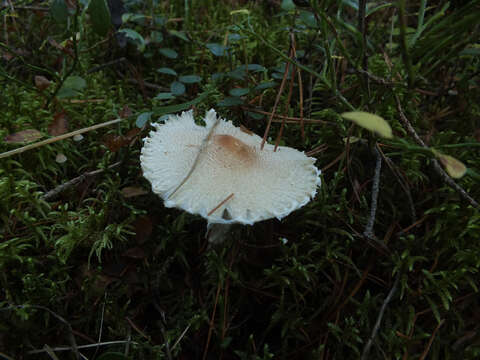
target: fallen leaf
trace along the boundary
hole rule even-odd
[[[434,150],[433,152],[440,162],[444,167],[447,173],[453,178],[457,179],[463,177],[467,171],[467,167],[459,160],[451,156],[443,154],[439,152]]]
[[[119,117],[122,118],[126,118],[130,117],[133,113],[131,109],[127,106],[129,105],[124,105],[124,106],[119,112]]]
[[[39,131],[35,129],[27,129],[16,133],[8,135],[4,138],[4,141],[8,143],[27,143],[32,142],[44,136],[43,135],[40,131]]]
[[[140,244],[144,243],[146,240],[151,234],[153,230],[153,224],[151,218],[147,216],[141,216],[134,221],[133,225],[135,234],[135,238],[137,243]]]
[[[136,138],[141,129],[137,128],[132,128],[134,129],[129,130],[125,136],[121,135],[107,134],[104,138],[104,144],[108,147],[110,151],[115,152],[121,148],[130,145]]]
[[[144,189],[139,187],[125,187],[121,190],[121,194],[126,198],[134,197],[137,196],[144,195],[148,193],[149,192]]]
[[[132,129],[128,131],[125,137],[130,141],[131,140],[135,138],[138,133],[140,133],[141,129],[139,128],[132,128]]]
[[[53,136],[57,136],[65,133],[68,132],[68,121],[66,117],[66,113],[63,111],[59,112],[57,112],[54,116],[53,120],[48,126],[48,133]]]
[[[50,86],[51,82],[45,77],[40,75],[38,75],[34,77],[34,79],[35,85],[38,90],[42,91],[46,89]]]
[[[67,157],[62,153],[58,153],[60,154],[57,154],[55,161],[60,164],[65,163],[67,161]]]
[[[104,143],[108,148],[110,151],[115,152],[119,150],[121,148],[129,144],[129,142],[125,137],[121,135],[107,134],[104,138]]]

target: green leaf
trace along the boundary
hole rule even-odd
[[[389,3],[385,4],[382,4],[377,6],[373,6],[373,7],[367,5],[366,17],[367,17],[382,9],[390,7],[394,5],[394,3]]]
[[[381,117],[377,115],[365,112],[359,111],[354,111],[352,112],[348,112],[341,114],[342,117],[353,122],[362,127],[374,132],[385,138],[393,138],[392,131],[390,125]]]
[[[221,72],[219,73],[215,73],[211,75],[212,82],[213,81],[218,81],[225,77],[226,75],[225,73]]]
[[[244,80],[247,74],[245,68],[246,67],[239,67],[227,73],[226,76],[228,76],[230,78],[238,80]]]
[[[134,30],[130,29],[126,28],[128,29],[123,29],[119,30],[119,32],[124,33],[126,37],[133,41],[135,44],[136,42],[137,47],[140,52],[144,52],[146,44],[144,38],[142,38],[144,37]]]
[[[82,77],[76,76],[71,76],[67,78],[58,92],[57,95],[58,98],[64,98],[73,97],[79,95],[82,90],[86,87],[86,82]]]
[[[228,35],[228,41],[231,42],[236,42],[242,39],[244,37],[239,34],[235,33],[231,33],[229,34]]]
[[[441,164],[443,165],[447,173],[453,178],[457,179],[463,177],[467,171],[467,167],[460,161],[452,156],[446,155],[436,150],[432,150],[434,154],[438,159]]]
[[[201,95],[194,99],[190,101],[184,103],[159,107],[154,107],[154,112],[156,116],[161,116],[167,114],[176,113],[180,111],[186,110],[192,106],[197,104],[204,100],[209,94],[210,96],[211,91],[208,91],[201,94]]]
[[[429,304],[433,314],[438,323],[442,322],[441,321],[441,318],[440,313],[436,304],[428,295],[425,295],[425,298]]]
[[[254,89],[257,90],[262,90],[275,87],[277,84],[277,83],[273,81],[268,81],[270,82],[264,82],[257,85]]]
[[[295,10],[296,7],[292,0],[282,0],[281,6],[282,10],[286,11],[290,11]]]
[[[263,66],[258,64],[248,64],[245,66],[244,64],[242,67],[251,72],[259,72],[264,71],[267,69]]]
[[[236,97],[243,96],[249,93],[250,90],[247,88],[234,88],[230,90],[229,93],[231,96]]]
[[[44,136],[43,135],[40,131],[39,131],[35,129],[27,129],[25,130],[19,131],[19,132],[7,135],[4,139],[5,143],[27,143],[32,142]]]
[[[263,114],[252,112],[247,112],[247,115],[251,117],[256,120],[259,120],[264,118],[266,116]]]
[[[205,45],[212,53],[214,55],[218,57],[224,56],[228,55],[227,54],[228,47],[218,43],[209,43]]]
[[[235,106],[243,104],[244,100],[238,97],[227,97],[216,104],[219,106],[224,107],[228,107]]]
[[[190,40],[185,33],[185,32],[175,30],[171,30],[170,29],[169,34],[181,39],[187,42],[190,42]]]
[[[160,92],[162,93],[158,93],[155,97],[154,100],[166,100],[175,98],[175,96],[170,92]]]
[[[163,34],[161,32],[157,31],[152,31],[150,37],[152,42],[157,43],[161,43],[163,40]]]
[[[145,21],[143,21],[146,17],[147,16],[143,14],[125,13],[122,16],[122,23],[133,22],[137,23],[141,23]]]
[[[302,22],[306,25],[311,28],[317,28],[318,26],[317,20],[314,13],[313,13],[309,11],[300,11],[300,15],[299,17]]]
[[[111,26],[111,15],[106,0],[91,0],[89,5],[88,10],[92,24],[93,29],[97,34],[101,36],[105,36],[108,32]]]
[[[68,8],[66,3],[65,0],[53,0],[50,7],[50,13],[53,18],[57,23],[61,23],[62,24],[66,23],[69,15]]]
[[[166,17],[159,15],[155,15],[153,18],[155,25],[164,26],[168,20]]]
[[[186,76],[181,76],[179,77],[179,81],[183,83],[197,83],[201,81],[202,79],[202,77],[195,75],[184,75]]]
[[[480,48],[477,48],[473,47],[471,48],[466,48],[459,53],[460,56],[470,55],[475,56],[480,56]]]
[[[171,59],[175,59],[178,57],[178,53],[174,50],[169,48],[162,48],[160,49],[159,50],[160,54],[161,54],[166,57]]]
[[[170,75],[177,76],[177,72],[174,70],[170,68],[163,67],[158,69],[157,68],[157,72]]]
[[[175,81],[171,83],[170,88],[171,93],[176,96],[184,94],[186,89],[184,84],[178,81]]]
[[[283,79],[284,75],[285,74],[279,73],[273,73],[272,76],[273,78],[278,80]],[[288,74],[287,77],[287,79],[290,79],[290,74]]]
[[[136,120],[136,125],[138,128],[142,128],[150,119],[153,113],[154,112],[145,112],[140,114],[139,114]]]
[[[240,9],[238,10],[234,10],[230,12],[230,15],[235,15],[239,14],[244,15],[249,15],[250,13],[251,12],[247,9]]]
[[[466,174],[473,178],[474,179],[478,181],[480,181],[480,174],[478,173],[474,170],[470,168],[467,168]]]

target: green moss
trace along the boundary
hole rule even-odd
[[[144,40],[128,40],[123,48],[113,31],[103,38],[96,34],[83,11],[58,23],[48,14],[18,7],[19,16],[4,8],[8,41],[1,39],[0,84],[0,137],[34,128],[47,137],[54,118],[64,111],[70,132],[123,116],[121,123],[85,133],[82,141],[63,140],[0,160],[0,346],[3,354],[17,359],[49,355],[28,353],[45,347],[72,346],[72,337],[88,359],[124,358],[139,359],[201,358],[208,351],[209,357],[251,359],[362,358],[380,313],[382,317],[367,359],[420,358],[423,354],[432,359],[477,358],[480,351],[477,334],[478,274],[480,267],[480,214],[438,175],[432,165],[433,152],[420,148],[403,126],[396,97],[417,133],[428,145],[465,163],[471,172],[455,182],[479,202],[480,194],[476,174],[480,173],[478,59],[478,26],[472,13],[479,1],[442,10],[443,2],[424,11],[410,3],[403,32],[393,3],[369,13],[365,45],[357,28],[358,12],[350,2],[312,1],[310,9],[286,11],[271,2],[225,2],[204,1],[128,2],[124,6],[135,17],[121,27],[135,31]],[[293,62],[302,67],[302,103],[297,72],[289,98],[289,79],[278,103],[277,114],[299,117],[301,105],[305,118],[329,122],[325,124],[305,123],[303,139],[298,124],[286,124],[281,143],[307,152],[326,144],[315,156],[322,171],[322,184],[314,200],[282,221],[272,220],[234,229],[226,243],[210,247],[204,237],[206,223],[202,218],[164,207],[141,174],[138,154],[150,126],[135,130],[137,115],[147,112],[164,115],[166,107],[194,101],[198,117],[213,106],[223,116],[262,135],[268,116],[252,115],[254,110],[273,111],[293,33],[297,55]],[[382,141],[339,116],[352,108],[381,115],[392,127],[395,139]],[[375,141],[388,161],[383,159],[373,240],[363,235],[370,216]],[[156,94],[169,92],[170,84],[186,75],[202,77],[200,82],[186,83],[186,92],[170,99],[155,99]],[[61,99],[53,96],[71,74],[85,80],[71,98]],[[218,107],[237,88],[250,89],[243,99],[243,106]],[[41,91],[33,85],[36,74],[47,77],[52,85]],[[0,153],[24,145],[0,140]],[[74,179],[78,180],[45,200],[44,195]],[[273,122],[269,135],[274,140],[281,126]],[[161,49],[175,50],[177,58],[163,56]],[[57,353],[57,357],[75,358],[73,351]],[[100,347],[81,347],[95,342],[113,342]],[[178,76],[156,71],[160,68],[174,69]],[[54,161],[60,152],[68,158],[63,164]],[[364,53],[369,76],[361,74]],[[227,48],[222,57],[210,50]],[[361,140],[346,144],[347,135]],[[396,283],[389,304],[383,304]],[[129,196],[132,187],[141,195]],[[407,47],[400,46],[404,32]]]

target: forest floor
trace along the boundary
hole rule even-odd
[[[91,0],[13,1],[0,1],[0,213],[0,359],[23,359],[476,359],[480,358],[480,86],[480,1],[378,1],[354,0],[188,1]],[[316,159],[322,181],[313,200],[281,220],[269,219],[250,226],[234,226],[222,243],[213,245],[206,238],[206,219],[165,205],[142,174],[139,154],[153,122],[164,122],[170,115],[191,109],[199,123],[210,108],[238,127],[242,126],[272,143],[295,148]]]

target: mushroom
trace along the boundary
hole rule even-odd
[[[262,138],[242,128],[235,127],[231,122],[217,117],[215,110],[211,109],[207,112],[204,120],[205,126],[197,125],[194,120],[192,111],[184,112],[180,115],[171,115],[163,124],[157,123],[152,124],[155,128],[144,141],[140,159],[144,177],[151,182],[153,192],[162,198],[166,207],[177,207],[193,214],[198,214],[207,219],[209,227],[213,224],[231,224],[236,223],[252,225],[256,222],[274,217],[281,219],[306,204],[315,196],[317,187],[320,183],[320,170],[314,166],[315,159],[307,156],[302,152],[292,148],[280,146],[274,152],[274,146],[267,143],[261,151]]]

